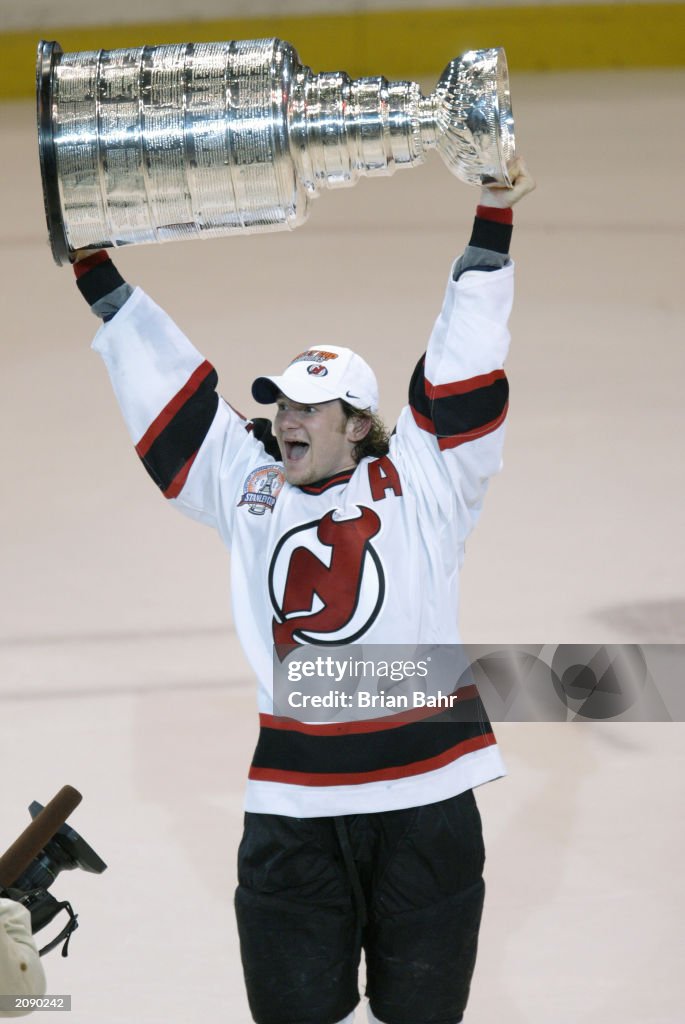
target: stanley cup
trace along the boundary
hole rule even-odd
[[[508,185],[507,164],[514,154],[514,132],[505,55],[503,49],[472,50],[449,63],[432,94],[424,98],[417,83],[374,77],[351,80],[344,72],[313,74],[290,44],[276,39],[255,40],[64,53],[56,42],[40,42],[37,65],[37,102],[40,161],[49,238],[56,263],[63,264],[75,250],[294,228],[306,220],[311,200],[321,189],[353,185],[363,175],[383,175],[422,163],[429,149],[437,149],[450,170],[464,182]]]

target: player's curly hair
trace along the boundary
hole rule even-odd
[[[366,457],[378,458],[387,454],[389,450],[389,434],[381,418],[377,414],[365,411],[360,411],[345,401],[340,399],[344,414],[348,419],[354,417],[371,421],[371,427],[363,439],[355,445],[352,453],[356,464]]]

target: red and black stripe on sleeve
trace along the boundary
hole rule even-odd
[[[416,366],[409,388],[409,404],[416,423],[422,429],[435,435],[441,450],[453,448],[486,435],[499,427],[506,417],[508,406],[509,388],[504,370],[500,369],[460,381],[439,385],[432,384],[425,376],[425,355]],[[503,254],[508,253],[512,232],[512,210],[478,206],[469,245]],[[493,268],[479,266],[474,268],[482,272]]]
[[[210,362],[204,361],[194,372],[186,383],[156,418],[136,446],[136,450],[149,474],[167,498],[176,498],[185,484],[189,471],[214,419],[218,405],[218,395],[215,390],[218,381],[216,372]]]
[[[191,467],[212,423],[218,407],[217,373],[206,359],[191,375],[186,383],[158,415],[135,447],[148,473],[167,498],[176,498],[184,485]],[[91,306],[125,283],[105,250],[100,250],[73,265],[79,289]]]
[[[424,355],[417,365],[410,383],[409,394],[409,403],[415,421],[420,428],[435,435],[441,450],[450,449],[483,436],[493,431],[503,423],[507,413],[509,389],[504,370],[499,369],[487,374],[452,383],[436,386],[426,379],[424,370],[425,359]]]

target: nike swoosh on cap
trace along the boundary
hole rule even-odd
[[[360,396],[355,395],[353,394],[348,390],[347,392],[346,390],[346,397],[352,398],[355,399],[360,400]]]

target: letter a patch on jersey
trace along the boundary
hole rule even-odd
[[[370,489],[374,501],[383,500],[388,492],[392,492],[395,496],[401,497],[403,493],[398,472],[388,456],[383,456],[368,463],[368,474]]]
[[[385,586],[382,564],[371,542],[381,529],[381,520],[373,510],[364,506],[356,506],[360,514],[352,518],[336,518],[336,511],[328,512],[321,520],[299,526],[282,537],[274,552],[269,571],[269,591],[275,614],[272,630],[276,645],[290,645],[299,643],[340,644],[353,642],[368,630],[378,615],[383,602]]]

